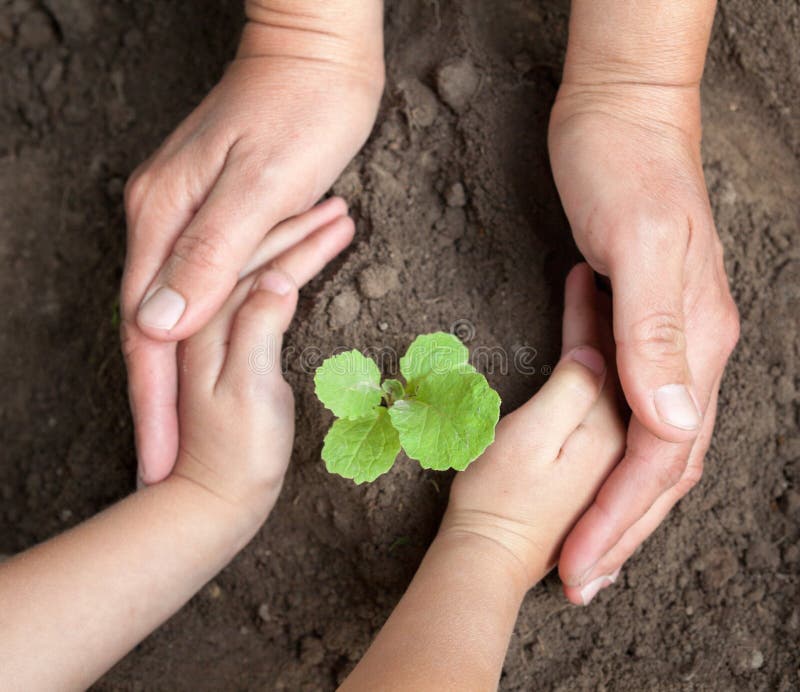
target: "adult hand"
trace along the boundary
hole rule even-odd
[[[587,603],[598,589],[612,583],[610,577],[659,524],[674,505],[699,479],[714,424],[718,388],[725,364],[738,338],[738,316],[729,289],[703,176],[700,149],[701,134],[699,88],[696,84],[658,86],[625,80],[571,81],[566,75],[552,112],[549,142],[554,177],[578,246],[594,270],[610,278],[613,295],[613,325],[620,381],[632,412],[625,456],[608,477],[594,501],[570,533],[561,552],[559,570],[568,598],[576,604]]]
[[[383,85],[381,10],[378,0],[338,0],[328,3],[267,1],[246,3],[248,18],[237,57],[222,79],[199,106],[134,174],[127,185],[128,250],[122,288],[122,340],[129,378],[129,391],[135,426],[140,480],[149,484],[166,478],[174,463],[178,442],[176,343],[197,332],[221,307],[239,278],[318,227],[334,222],[345,212],[341,200],[324,204],[313,215],[288,227],[279,242],[270,232],[277,224],[308,209],[326,191],[365,140],[373,123]]]

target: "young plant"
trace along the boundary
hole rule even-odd
[[[353,480],[357,483],[371,482],[391,468],[401,448],[424,468],[439,470],[453,469],[463,470],[493,442],[500,409],[500,397],[468,361],[469,349],[452,334],[439,332],[417,337],[400,360],[400,368],[405,384],[396,379],[381,380],[381,373],[376,363],[355,349],[326,359],[315,373],[316,394],[320,401],[337,416],[324,441],[322,456],[328,471]]]

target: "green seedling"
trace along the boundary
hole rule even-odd
[[[355,349],[326,359],[315,373],[316,394],[320,401],[337,416],[325,438],[322,453],[328,471],[360,483],[373,481],[392,467],[401,449],[424,468],[438,470],[454,469],[463,470],[493,442],[500,409],[500,397],[468,361],[469,349],[452,334],[439,332],[417,337],[400,360],[400,372],[406,383],[396,379],[381,380],[381,373],[376,363]]]

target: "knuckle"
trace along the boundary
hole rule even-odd
[[[681,497],[687,493],[698,484],[702,477],[703,469],[702,463],[690,464],[685,470],[680,480],[677,485],[677,489]]]
[[[258,204],[266,192],[272,195],[272,202],[277,217],[286,218],[312,206],[317,198],[316,191],[319,186],[316,180],[310,180],[308,185],[287,185],[285,162],[273,156],[266,156],[262,149],[255,149],[243,153],[240,162],[242,185],[241,192],[246,205]]]
[[[737,306],[730,297],[727,306],[724,311],[722,322],[722,341],[726,354],[729,355],[734,349],[739,341],[741,330],[740,318]]]
[[[200,271],[205,274],[210,273],[221,273],[227,270],[232,255],[230,243],[223,233],[216,231],[201,233],[183,233],[175,242],[172,255],[179,263]]]
[[[139,345],[138,332],[134,326],[126,320],[123,320],[120,325],[120,347],[124,358],[128,360],[133,357]]]
[[[587,368],[577,364],[570,363],[570,367],[565,368],[561,376],[562,385],[572,396],[581,401],[591,402],[595,400],[599,393],[599,383],[598,378],[590,373]]]
[[[665,311],[651,313],[633,324],[630,331],[630,346],[640,355],[653,362],[672,362],[685,353],[686,341],[682,318],[673,312]]]
[[[137,169],[130,177],[126,183],[124,190],[124,204],[126,212],[129,215],[137,213],[150,186],[150,176],[147,172]]]
[[[659,461],[654,470],[659,487],[666,489],[676,486],[682,479],[687,469],[687,461],[681,454],[673,454],[663,460]]]
[[[612,216],[613,222],[606,228],[605,237],[609,238],[612,245],[613,256],[620,257],[630,256],[631,247],[637,248],[638,254],[651,257],[674,256],[676,251],[685,252],[690,236],[689,224],[666,211],[654,211],[650,209],[639,209],[630,216],[620,217],[618,213]],[[628,228],[629,232],[623,233],[617,232],[619,228]]]

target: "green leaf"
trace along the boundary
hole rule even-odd
[[[410,385],[431,374],[444,374],[456,369],[463,372],[475,372],[474,368],[468,363],[469,357],[469,352],[467,348],[457,337],[452,334],[440,332],[418,336],[409,347],[406,353],[400,360],[400,371]]]
[[[328,471],[353,480],[358,484],[373,481],[391,468],[400,450],[400,443],[397,431],[393,427],[386,409],[382,407],[376,409],[374,415],[353,420],[336,419],[325,438],[322,453]]]
[[[377,364],[356,350],[352,350],[326,359],[316,371],[314,380],[316,394],[320,401],[338,417],[352,419],[362,417],[369,414],[380,404],[382,393],[380,384],[381,374]]]
[[[389,410],[390,419],[398,432],[401,444],[408,456],[419,461],[422,467],[438,470],[452,469],[463,470],[486,449],[494,439],[494,431],[499,418],[500,398],[481,373],[453,371],[442,374],[431,372],[417,383],[416,397],[396,402]]]

